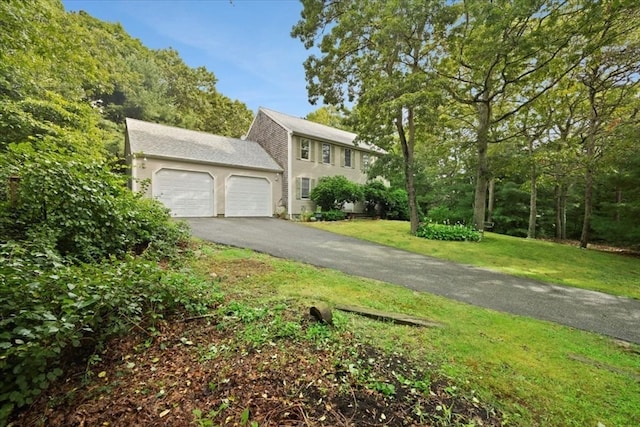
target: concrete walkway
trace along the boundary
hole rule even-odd
[[[194,235],[203,239],[227,245],[251,249],[280,257],[338,270],[352,275],[375,279],[403,286],[421,292],[427,292],[475,305],[500,311],[554,322],[640,344],[640,301],[576,288],[552,285],[537,281],[514,277],[477,268],[445,261],[308,227],[294,222],[267,218],[196,218],[188,220]]]

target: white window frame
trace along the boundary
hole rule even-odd
[[[349,149],[350,148],[345,148],[344,151],[344,157],[343,161],[344,163],[344,167],[351,168],[353,167],[353,150]]]
[[[311,160],[311,141],[307,139],[301,139],[300,142],[300,159],[305,160]],[[306,158],[304,154],[305,152],[305,145],[306,147]]]
[[[311,187],[311,178],[305,177],[301,177],[300,180],[300,199],[304,200],[308,200],[310,199]],[[307,187],[306,190],[306,196],[305,193],[305,182]]]
[[[332,150],[331,144],[327,143],[322,143],[322,162],[325,164],[332,164],[331,154]],[[325,150],[325,146],[326,148],[326,153]]]

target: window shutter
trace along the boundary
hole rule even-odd
[[[340,165],[341,167],[345,167],[345,160],[346,150],[343,148],[339,148],[340,158]]]
[[[298,177],[296,179],[296,199],[299,200],[301,199],[301,179],[302,178]]]
[[[335,147],[332,145],[330,145],[330,160],[332,165],[335,165]]]
[[[309,141],[309,160],[311,161],[315,161],[315,145],[316,145],[314,141]]]
[[[312,178],[311,178],[309,182],[310,182],[309,185],[309,192],[311,195],[311,189],[312,191],[315,186],[316,179]]]
[[[296,148],[296,159],[300,160],[301,158],[301,153],[302,139],[298,139],[297,141]]]

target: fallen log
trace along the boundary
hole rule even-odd
[[[386,312],[372,309],[348,305],[335,305],[334,308],[341,311],[354,313],[377,320],[388,321],[398,324],[405,325],[427,327],[443,327],[444,324],[423,318],[397,313]]]

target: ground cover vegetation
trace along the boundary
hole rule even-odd
[[[304,11],[291,33],[313,51],[305,63],[310,101],[334,105],[361,139],[386,149],[389,155],[372,169],[372,175],[383,175],[397,188],[406,189],[411,232],[415,234],[422,219],[420,211],[437,222],[466,223],[482,231],[486,224],[493,224],[493,231],[519,236],[579,239],[583,248],[592,240],[636,246],[640,235],[637,218],[640,207],[638,125],[638,91],[640,7],[636,1],[518,1],[380,0],[365,2],[302,0]]]
[[[18,425],[206,425],[432,425],[436,426],[473,425],[561,426],[606,425],[636,425],[640,418],[637,408],[639,347],[562,326],[473,307],[431,295],[239,249],[194,242],[181,262],[166,267],[180,278],[180,289],[207,289],[212,293],[198,300],[213,302],[204,316],[184,313],[129,329],[127,335],[115,338],[89,361],[70,366],[64,377],[13,420]],[[420,316],[442,323],[442,328],[416,328],[363,318],[333,310],[333,327],[310,320],[309,307],[321,301],[332,304],[357,301],[361,306]]]

